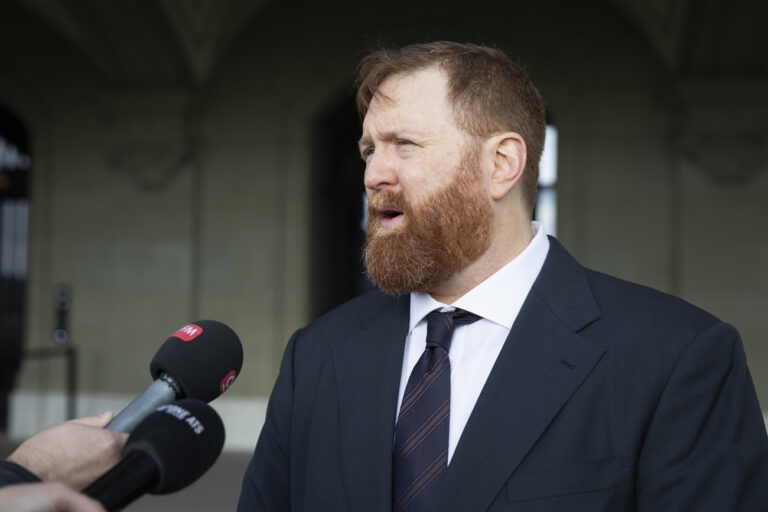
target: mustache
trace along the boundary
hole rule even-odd
[[[411,213],[412,211],[411,205],[401,192],[384,191],[377,194],[369,200],[368,209],[369,218],[377,217],[377,210],[384,207],[394,209],[405,214]]]

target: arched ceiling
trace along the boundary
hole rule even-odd
[[[148,85],[169,84],[186,86],[205,83],[215,63],[236,37],[275,0],[145,0],[123,1],[83,0],[13,0],[47,23],[75,45],[100,71],[107,82],[119,85]],[[683,76],[752,75],[765,76],[768,72],[768,3],[761,0],[604,0],[604,5],[625,15],[672,74]]]
[[[272,0],[147,0],[125,1],[80,0],[14,0],[46,22],[78,48],[100,71],[108,82],[121,85],[150,85],[163,84],[186,85],[204,83],[216,60],[248,24],[269,4]]]
[[[754,74],[765,75],[768,70],[768,3],[762,0],[608,0],[618,9],[630,18],[632,24],[642,33],[669,70],[678,75],[713,75]]]

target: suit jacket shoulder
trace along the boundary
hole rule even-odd
[[[293,359],[297,376],[318,375],[322,370],[322,364],[331,354],[332,347],[358,333],[364,332],[381,320],[382,315],[389,316],[407,314],[409,297],[405,296],[395,297],[376,290],[372,290],[347,302],[324,314],[294,334]]]
[[[409,299],[407,296],[394,296],[388,295],[378,290],[372,290],[350,300],[319,317],[302,329],[308,334],[311,334],[314,340],[321,343],[330,335],[336,338],[350,334],[354,331],[366,327],[385,311],[389,311],[391,307],[403,302],[407,303]]]

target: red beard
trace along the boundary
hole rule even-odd
[[[429,292],[478,259],[490,246],[491,206],[483,194],[480,181],[477,151],[469,151],[462,160],[452,182],[414,206],[400,193],[385,191],[373,197],[368,207],[368,227],[364,258],[367,274],[372,283],[385,292],[393,295],[414,292]],[[390,232],[381,232],[381,220],[376,209],[384,205],[403,213],[405,223],[401,228]]]

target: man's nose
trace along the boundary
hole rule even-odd
[[[371,155],[367,160],[364,178],[364,184],[366,189],[371,192],[376,191],[380,191],[397,186],[398,180],[397,171],[392,158],[388,157],[382,150]]]

